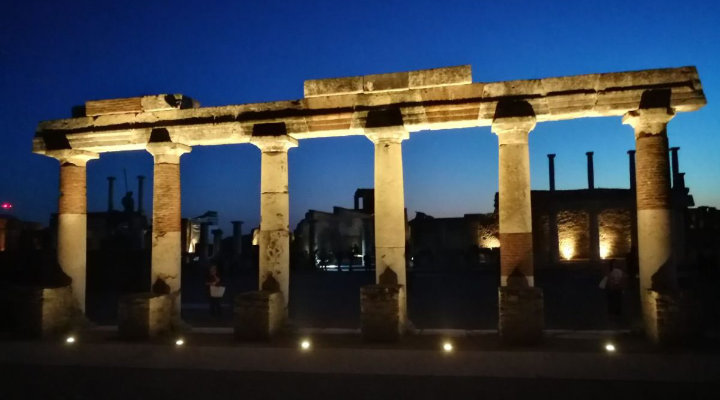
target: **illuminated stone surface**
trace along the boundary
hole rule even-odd
[[[60,161],[60,193],[58,205],[58,215],[57,250],[58,262],[61,268],[72,280],[71,284],[73,295],[79,309],[84,313],[85,309],[86,287],[87,222],[86,173],[86,165],[89,160],[98,158],[97,154],[80,150],[55,150],[47,154]]]
[[[439,69],[306,81],[305,99],[201,108],[196,101],[181,95],[160,95],[86,102],[84,116],[39,123],[32,151],[62,159],[57,152],[90,155],[96,153],[148,149],[155,157],[155,183],[153,215],[153,281],[162,280],[177,297],[175,309],[179,311],[180,252],[180,218],[179,157],[192,146],[253,143],[262,150],[260,257],[260,287],[281,294],[285,311],[288,297],[289,243],[287,177],[287,150],[303,139],[366,134],[375,144],[375,188],[377,280],[378,284],[405,285],[404,209],[401,142],[415,131],[490,126],[499,137],[499,172],[501,267],[501,286],[530,290],[534,284],[529,164],[527,135],[536,123],[585,117],[624,116],[624,121],[635,127],[637,148],[638,233],[642,289],[676,286],[671,244],[666,124],[674,113],[695,111],[707,103],[695,67],[688,67],[473,84],[469,65]],[[60,205],[61,266],[74,278],[73,289],[84,287],[85,247],[85,221],[84,166],[71,161],[61,173],[61,185],[83,187]],[[500,294],[501,310],[530,309],[542,303],[542,295],[528,296],[529,304],[502,304],[507,297]],[[398,316],[403,326],[407,314],[404,296],[398,296]],[[518,325],[501,322],[505,333]],[[533,323],[522,329],[536,329],[543,324]],[[162,133],[162,143],[157,143],[157,132]]]

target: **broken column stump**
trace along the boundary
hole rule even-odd
[[[375,284],[361,287],[361,330],[363,338],[368,341],[378,341],[382,342],[397,341],[404,332],[405,329],[404,324],[403,306],[405,301],[405,290],[403,285]]]
[[[50,338],[65,334],[75,328],[80,316],[80,312],[72,294],[70,285],[52,288],[31,286],[9,286],[4,292],[12,331],[20,337],[31,338]]]
[[[499,307],[499,314],[498,331],[502,341],[508,344],[534,344],[539,342],[543,339],[544,319],[543,292],[541,288],[531,287],[509,287],[499,287],[498,293]]]
[[[239,294],[235,297],[234,306],[234,334],[236,339],[243,340],[265,340],[269,339],[281,331],[284,327],[286,318],[286,314],[284,298],[281,292],[277,291],[253,291]]]
[[[118,313],[118,331],[120,338],[128,340],[138,340],[152,338],[171,333],[172,328],[171,320],[173,303],[170,295],[164,294],[162,295],[150,293],[139,293],[122,296],[120,299]]]
[[[668,292],[660,292],[653,290],[648,290],[645,295],[643,301],[646,336],[655,344],[666,345],[682,344],[699,335],[699,304],[687,293],[678,291]]]

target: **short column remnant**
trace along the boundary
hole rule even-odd
[[[683,313],[676,311],[670,312],[669,308],[677,309],[684,302],[678,288],[675,260],[672,251],[672,214],[668,149],[667,124],[675,114],[673,109],[665,107],[658,108],[643,108],[628,112],[623,118],[623,123],[633,126],[636,143],[636,172],[635,177],[636,185],[638,247],[638,255],[642,309],[646,335],[657,344],[665,344],[681,340],[683,335],[676,320]]]
[[[501,285],[499,289],[499,333],[502,339],[508,343],[527,344],[541,341],[544,322],[542,290],[534,287],[534,277],[533,254],[528,135],[535,125],[535,117],[531,115],[496,117],[492,125],[492,131],[498,136],[499,146],[499,228],[501,259]],[[503,111],[499,109],[498,114]]]
[[[8,308],[8,317],[13,333],[23,338],[51,338],[65,334],[80,327],[78,320],[80,316],[75,297],[70,286],[51,287],[4,285],[0,287],[1,292],[0,297],[4,297]]]
[[[286,318],[286,311],[285,300],[282,293],[278,291],[269,291],[262,290],[239,294],[235,299],[234,310],[234,330],[235,338],[241,340],[267,340],[283,329]]]
[[[191,148],[184,144],[169,142],[151,142],[147,146],[147,150],[153,155],[154,159],[152,226],[151,285],[153,294],[170,294],[174,305],[170,308],[173,321],[179,322],[181,306],[181,205],[180,172],[179,164],[181,155],[190,152]]]
[[[89,160],[98,159],[98,154],[86,151],[65,149],[47,152],[47,155],[58,159],[60,163],[60,193],[58,207],[57,258],[61,268],[72,280],[71,286],[73,295],[80,311],[84,314],[86,305],[86,264],[87,242],[87,208],[86,165]]]
[[[156,337],[170,333],[172,329],[173,301],[171,295],[161,295],[150,293],[140,293],[138,294],[132,294],[121,297],[118,310],[118,333],[120,338],[128,340],[145,339]]]
[[[402,156],[402,141],[409,138],[409,133],[402,125],[384,126],[381,122],[378,127],[373,127],[372,120],[384,121],[393,120],[392,115],[383,115],[379,117],[369,117],[365,135],[374,143],[375,149],[374,174],[375,188],[374,192],[375,230],[375,254],[376,284],[363,287],[361,291],[361,328],[363,336],[366,340],[381,341],[397,340],[408,328],[406,293],[406,254],[404,191]]]
[[[284,124],[266,124],[262,126],[255,126],[251,142],[261,150],[261,218],[259,236],[259,291],[240,294],[235,300],[236,337],[240,339],[263,339],[271,337],[283,329],[286,318],[289,296],[289,272],[290,242],[288,176],[288,149],[298,146],[296,140],[284,134],[285,130]]]

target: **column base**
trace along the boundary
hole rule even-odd
[[[375,284],[365,286],[361,288],[361,330],[363,338],[368,341],[384,342],[397,341],[405,332],[405,325],[406,321],[405,310],[405,289],[403,285],[386,285]]]
[[[681,344],[698,336],[700,331],[698,323],[698,306],[689,294],[681,292],[660,292],[652,290],[648,290],[643,297],[643,315],[646,336],[655,344],[666,345]]]
[[[280,291],[253,291],[240,294],[235,297],[234,304],[234,334],[236,339],[241,340],[267,340],[279,333],[285,327],[286,315],[284,297]]]
[[[534,287],[499,287],[498,293],[499,307],[499,315],[498,330],[501,340],[508,344],[535,344],[541,341],[543,337],[544,321],[544,302],[542,289]]]
[[[11,286],[3,290],[6,297],[5,302],[9,311],[10,327],[12,332],[21,337],[28,338],[51,338],[66,334],[79,326],[82,316],[73,296],[70,285],[54,288],[50,288],[26,286]]]
[[[139,293],[122,296],[120,299],[118,311],[118,331],[120,338],[128,340],[136,340],[147,339],[169,334],[172,330],[173,308],[173,302],[170,295],[161,295],[150,293]]]

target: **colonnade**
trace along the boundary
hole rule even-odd
[[[500,315],[501,335],[504,318],[508,329],[521,329],[528,312],[537,313],[537,309],[523,304],[523,292],[535,286],[534,278],[528,137],[536,124],[536,117],[532,113],[523,115],[499,116],[494,119],[491,128],[498,138],[499,164],[499,232],[501,248],[500,273]],[[627,112],[622,121],[634,127],[636,143],[636,164],[637,220],[641,293],[677,288],[671,238],[671,217],[667,125],[675,112],[669,108],[649,108]],[[365,127],[365,135],[374,143],[376,285],[382,286],[393,285],[401,289],[395,300],[393,322],[401,335],[407,324],[405,230],[402,152],[402,141],[409,139],[409,131],[400,123]],[[259,238],[259,291],[280,292],[286,314],[289,297],[290,238],[288,180],[288,151],[299,143],[281,130],[256,129],[263,134],[253,135],[250,141],[261,150],[261,218]],[[146,147],[154,159],[151,282],[154,291],[169,294],[173,299],[173,315],[179,316],[181,302],[180,163],[181,156],[192,151],[190,146],[166,139],[148,143]],[[58,206],[58,263],[72,279],[72,291],[81,310],[85,309],[86,242],[87,236],[86,163],[99,157],[95,153],[79,150],[53,150],[46,153],[60,161],[60,194]],[[644,305],[645,324],[657,324],[657,317]],[[373,314],[373,303],[363,304],[363,314]],[[541,322],[529,336],[542,336]],[[503,296],[503,287],[515,290],[512,296]],[[538,307],[542,310],[542,296]]]

